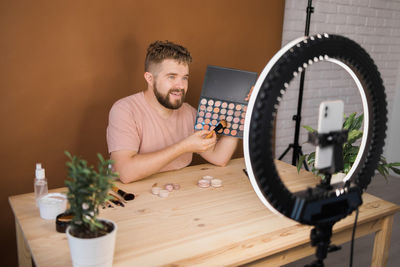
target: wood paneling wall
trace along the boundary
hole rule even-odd
[[[93,161],[97,152],[107,154],[105,134],[109,109],[116,100],[144,89],[145,83],[143,78],[145,50],[153,40],[170,40],[188,47],[194,59],[190,70],[191,74],[187,101],[196,108],[207,64],[243,69],[260,73],[267,62],[281,46],[284,1],[247,0],[153,1],[66,1],[40,0],[0,1],[0,85],[1,95],[0,115],[2,148],[0,152],[2,179],[3,184],[0,188],[0,209],[3,215],[0,224],[2,236],[2,266],[16,266],[16,248],[13,216],[7,200],[8,196],[32,192],[35,163],[42,162],[46,170],[50,189],[63,186],[66,175],[64,149]],[[243,156],[240,147],[234,157]]]

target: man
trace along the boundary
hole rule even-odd
[[[114,168],[120,175],[120,180],[124,183],[132,182],[146,177],[158,172],[179,169],[185,167],[191,163],[193,153],[198,153],[210,163],[220,166],[225,166],[229,161],[236,148],[238,139],[233,137],[223,136],[218,141],[214,131],[211,138],[204,137],[211,132],[206,130],[194,132],[196,110],[184,101],[188,89],[189,65],[192,60],[190,53],[186,48],[168,41],[156,41],[148,47],[145,63],[145,70],[144,77],[147,83],[147,90],[121,99],[114,104],[110,112],[107,133],[107,141],[111,158],[114,162]]]

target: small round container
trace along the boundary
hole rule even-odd
[[[198,182],[198,186],[202,188],[206,188],[210,186],[210,180],[202,179],[201,178]]]
[[[180,189],[180,185],[176,183],[173,184],[173,189],[175,190],[179,190]]]
[[[168,197],[169,193],[169,191],[167,190],[160,190],[159,195],[161,198],[165,198]]]
[[[60,233],[65,233],[66,229],[69,225],[71,221],[73,216],[72,213],[66,212],[65,213],[59,214],[56,218],[56,231]]]
[[[212,176],[208,175],[204,176],[203,175],[202,179],[207,180],[211,180],[214,178]]]
[[[41,218],[48,220],[51,220],[56,219],[57,215],[61,214],[61,213],[65,212],[67,205],[67,199],[65,195],[60,193],[49,193],[39,199],[39,206],[40,214]]]
[[[219,179],[212,179],[211,182],[211,186],[214,187],[221,187],[222,185],[222,181]]]
[[[165,184],[164,187],[164,189],[170,191],[168,192],[172,192],[174,189],[174,188],[173,184]]]
[[[152,187],[152,194],[156,195],[160,194],[159,193],[162,189],[163,188],[157,187]]]

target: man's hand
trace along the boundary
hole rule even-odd
[[[215,145],[217,140],[216,139],[216,135],[214,131],[212,131],[212,135],[211,138],[204,138],[211,132],[207,130],[200,130],[202,131],[198,131],[186,138],[180,142],[181,147],[187,152],[201,153],[209,150],[214,148]]]

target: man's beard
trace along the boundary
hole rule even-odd
[[[171,109],[177,109],[181,107],[185,99],[185,93],[184,89],[171,89],[168,91],[166,95],[162,95],[157,89],[156,84],[154,84],[154,93],[159,103],[166,108]],[[180,92],[182,95],[181,99],[176,101],[173,103],[170,101],[169,97],[171,92]]]

